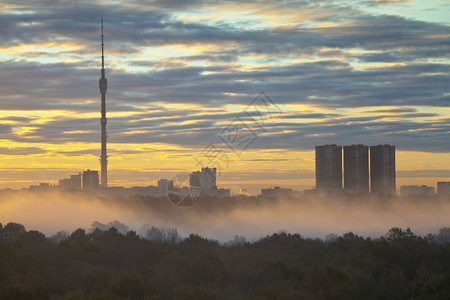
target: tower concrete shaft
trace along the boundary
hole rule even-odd
[[[107,180],[107,166],[108,162],[107,149],[107,137],[106,126],[107,122],[106,113],[106,100],[107,84],[107,80],[105,76],[104,61],[104,45],[103,22],[103,17],[101,20],[101,37],[102,57],[101,55],[102,62],[101,77],[99,80],[99,87],[101,95],[101,117],[100,121],[101,125],[101,154],[100,158],[101,166],[101,186],[106,189],[108,185]]]

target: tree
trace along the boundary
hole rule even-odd
[[[111,287],[111,291],[122,299],[144,299],[145,296],[151,296],[155,292],[151,287],[147,285],[145,281],[141,275],[134,271],[128,272],[123,272],[116,281],[112,282]]]
[[[159,228],[152,226],[151,228],[147,229],[146,237],[148,240],[161,242],[163,241],[167,241],[173,244],[181,241],[181,239],[176,229],[174,228]]]
[[[205,287],[194,285],[180,285],[182,286],[177,286],[174,293],[174,299],[185,300],[195,299],[198,300],[213,300],[218,298],[216,293],[212,290]]]
[[[442,245],[450,243],[450,228],[446,227],[444,227],[440,229],[439,232],[436,237],[436,241],[440,244],[442,244]]]
[[[357,292],[356,288],[350,284],[348,274],[337,268],[329,266],[317,266],[309,269],[306,274],[305,278],[302,282],[302,287],[309,296],[308,298],[315,299],[356,299]]]
[[[387,240],[391,242],[404,241],[410,241],[419,239],[421,237],[416,236],[408,227],[404,232],[401,228],[396,227],[392,227],[388,232],[387,236]]]
[[[88,235],[86,235],[86,231],[84,229],[78,228],[80,229],[75,230],[66,241],[70,244],[76,244],[84,242],[88,242],[90,239]]]
[[[34,244],[39,244],[43,245],[47,243],[48,241],[44,234],[38,231],[35,231],[34,230],[26,232],[20,236],[19,241],[22,243],[26,243],[31,245]]]
[[[6,225],[0,230],[0,242],[3,243],[13,243],[17,241],[22,234],[26,233],[25,227],[21,224],[11,222]]]
[[[166,237],[164,231],[161,229],[153,226],[149,229],[147,229],[147,232],[146,237],[148,240],[155,241],[161,241],[165,239]]]
[[[69,235],[69,232],[65,231],[59,231],[49,238],[49,240],[55,244],[58,244],[63,241],[67,239]]]

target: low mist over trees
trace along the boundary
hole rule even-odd
[[[450,299],[450,228],[442,228],[438,233],[425,236],[416,235],[408,229],[393,228],[380,238],[364,238],[350,232],[341,236],[331,235],[324,240],[305,238],[300,235],[283,232],[272,234],[253,242],[247,242],[241,235],[224,244],[194,234],[182,239],[174,228],[158,228],[149,226],[145,235],[141,236],[132,231],[122,233],[112,225],[103,230],[97,227],[87,232],[80,228],[71,233],[60,232],[49,238],[37,231],[27,231],[22,224],[9,223],[4,226],[0,225],[0,299],[414,299]],[[123,228],[127,225],[115,223]]]

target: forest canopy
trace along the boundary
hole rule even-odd
[[[0,299],[388,299],[450,299],[450,228],[441,228],[438,233],[418,236],[409,229],[391,228],[385,235],[378,238],[362,237],[350,232],[341,236],[330,235],[324,240],[303,237],[299,234],[281,231],[252,242],[246,241],[244,237],[238,236],[225,244],[193,234],[185,238],[180,237],[175,228],[148,227],[146,235],[142,236],[133,231],[121,232],[115,227],[89,230],[78,229],[71,233],[61,232],[49,237],[35,230],[27,231],[23,225],[12,222],[0,227]]]

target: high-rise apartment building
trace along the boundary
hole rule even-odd
[[[386,144],[384,145],[370,146],[370,174],[371,192],[372,194],[387,195],[396,195],[396,182],[395,159],[395,146]]]
[[[192,186],[200,188],[204,190],[215,190],[217,189],[216,180],[216,168],[211,168],[205,167],[207,168],[202,168],[201,171],[193,172],[190,176],[190,186]]]
[[[99,187],[99,178],[98,171],[94,171],[88,170],[87,171],[83,171],[81,175],[81,182],[82,190],[88,192],[96,191]]]
[[[315,156],[316,178],[316,189],[325,190],[342,189],[342,146],[338,146],[335,144],[330,145],[316,146],[315,149]]]
[[[365,146],[360,144],[358,145],[344,146],[344,189],[352,190],[359,193],[369,193],[369,167],[368,154],[369,150],[368,146]]]

